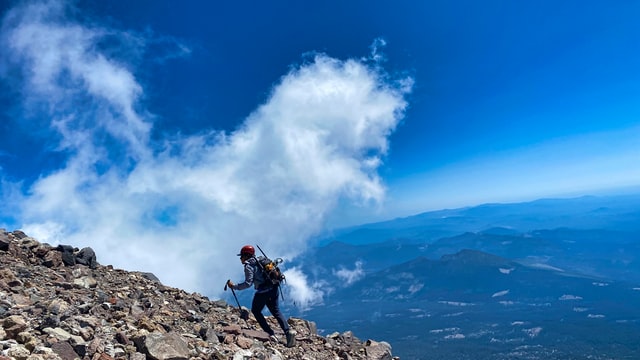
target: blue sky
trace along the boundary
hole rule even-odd
[[[128,268],[133,264],[155,273],[167,283],[207,293],[206,274],[228,263],[212,264],[210,259],[234,253],[239,244],[260,242],[293,258],[314,234],[330,228],[415,214],[423,211],[493,202],[508,202],[598,193],[609,188],[640,186],[640,105],[639,2],[539,1],[526,3],[510,1],[354,1],[225,3],[197,1],[1,1],[2,24],[0,42],[0,170],[3,204],[0,226],[24,229],[39,240],[89,245],[106,256],[104,262]],[[167,271],[166,261],[183,264],[184,271]],[[313,285],[301,286],[300,297],[310,296]]]

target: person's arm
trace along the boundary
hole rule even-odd
[[[254,274],[253,267],[248,263],[247,262],[244,266],[245,280],[244,282],[237,284],[236,284],[231,288],[238,290],[243,290],[248,288],[253,284],[254,278]]]

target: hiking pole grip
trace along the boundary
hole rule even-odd
[[[226,283],[225,281],[224,291],[227,291],[228,286],[228,282],[231,280],[229,278]]]

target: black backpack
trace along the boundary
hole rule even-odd
[[[274,285],[278,285],[282,282],[285,281],[285,277],[278,265],[282,263],[282,259],[278,258],[274,261],[265,256],[257,256],[257,261],[258,267],[262,270],[264,277],[265,281],[271,282]]]

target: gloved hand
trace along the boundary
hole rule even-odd
[[[233,289],[234,285],[234,283],[230,280],[228,280],[226,284],[229,288]]]

